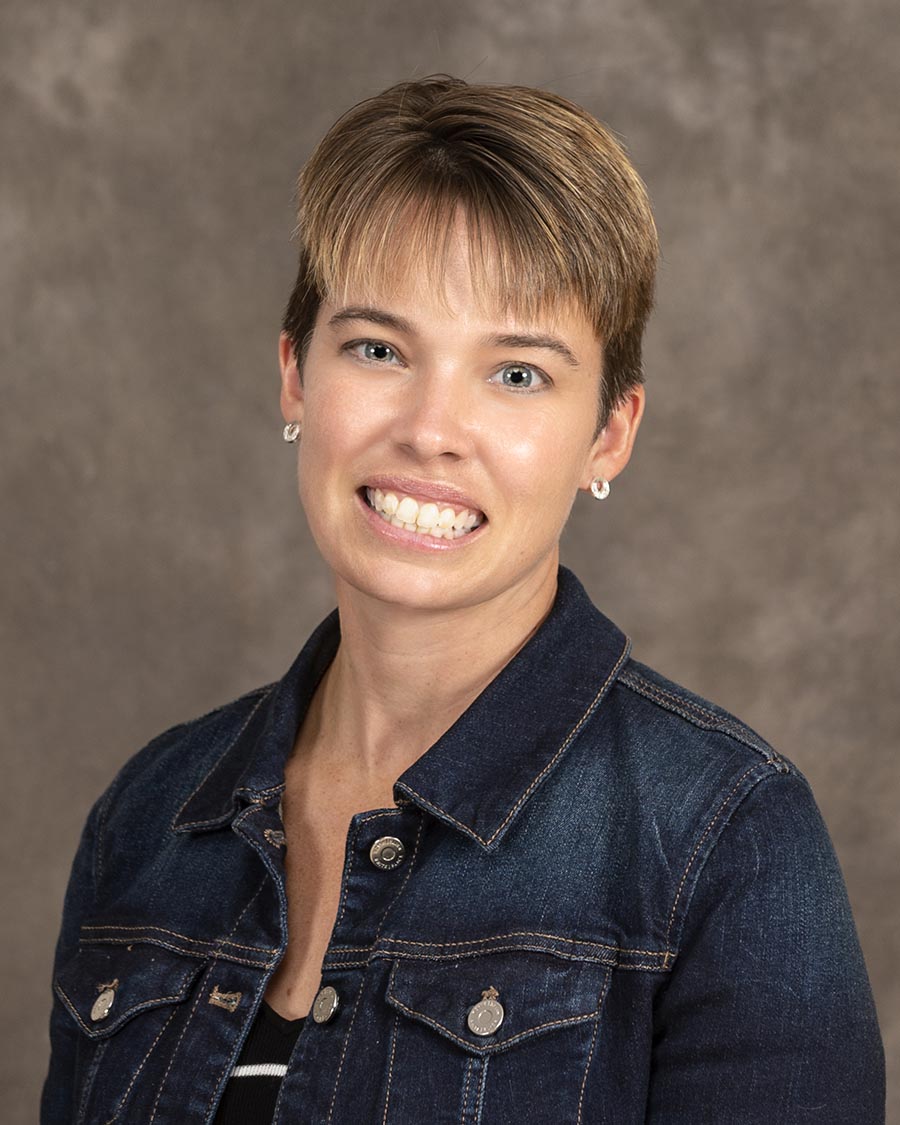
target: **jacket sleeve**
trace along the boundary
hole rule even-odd
[[[650,1123],[802,1125],[881,1125],[884,1121],[884,1059],[871,990],[837,859],[807,782],[797,773],[778,774],[761,780],[737,808],[701,870],[686,915],[678,959],[655,1004],[653,1059],[646,1121]]]
[[[81,1037],[73,1020],[64,1009],[54,989],[50,1026],[50,1042],[51,1052],[49,1070],[44,1084],[41,1105],[40,1125],[65,1125],[76,1120],[78,1092],[75,1088]],[[62,923],[54,958],[53,979],[77,951],[82,923],[91,911],[95,900],[97,867],[98,825],[101,821],[104,802],[102,797],[90,812],[73,864],[65,898]]]

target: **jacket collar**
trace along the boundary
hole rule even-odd
[[[412,802],[489,849],[496,847],[526,802],[552,772],[606,694],[630,652],[630,640],[592,604],[580,582],[566,569],[560,566],[557,594],[551,611],[538,630],[458,720],[427,752],[403,773],[393,785],[397,804]],[[317,628],[284,678],[262,695],[233,742],[178,813],[172,827],[177,831],[212,829],[228,823],[243,801],[273,801],[284,789],[284,767],[314,691],[336,653],[341,634],[337,610]]]

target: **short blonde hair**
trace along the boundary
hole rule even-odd
[[[609,413],[631,387],[643,381],[640,340],[652,305],[658,249],[657,235],[645,186],[612,133],[580,106],[555,94],[530,87],[470,84],[444,74],[401,83],[349,109],[327,132],[300,173],[297,190],[299,273],[282,322],[301,366],[321,299],[347,291],[382,287],[414,264],[423,264],[439,285],[457,211],[465,216],[476,291],[522,318],[574,300],[594,325],[605,352],[598,430],[606,424]]]

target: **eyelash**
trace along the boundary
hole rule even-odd
[[[376,366],[386,366],[386,361],[372,359],[356,353],[356,349],[371,345],[383,347],[389,351],[399,362],[405,366],[404,362],[395,348],[377,339],[366,338],[349,341],[341,346],[341,351],[357,355],[363,362],[370,363]],[[509,361],[499,366],[491,377],[491,381],[505,370],[509,368],[518,367],[533,373],[540,381],[540,385],[533,388],[519,388],[516,393],[523,394],[532,394],[552,385],[552,380],[544,371],[535,365],[513,361]]]

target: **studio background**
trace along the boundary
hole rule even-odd
[[[333,599],[295,498],[294,453],[281,442],[276,351],[278,324],[294,275],[292,192],[295,170],[340,111],[393,82],[442,70],[465,78],[541,85],[581,102],[622,136],[649,187],[663,243],[657,307],[646,342],[648,407],[632,463],[603,505],[579,498],[563,550],[598,605],[633,637],[636,657],[740,715],[810,778],[840,856],[874,988],[890,1069],[896,1078],[900,1040],[900,826],[897,575],[900,571],[898,333],[900,28],[893,0],[793,0],[792,4],[630,0],[346,2],[42,3],[0,3],[0,240],[2,605],[0,609],[4,876],[0,978],[5,1005],[0,1071],[6,1122],[33,1123],[46,1063],[51,959],[70,862],[89,806],[127,758],[158,731],[280,676]],[[900,1123],[897,1090],[888,1119]]]

